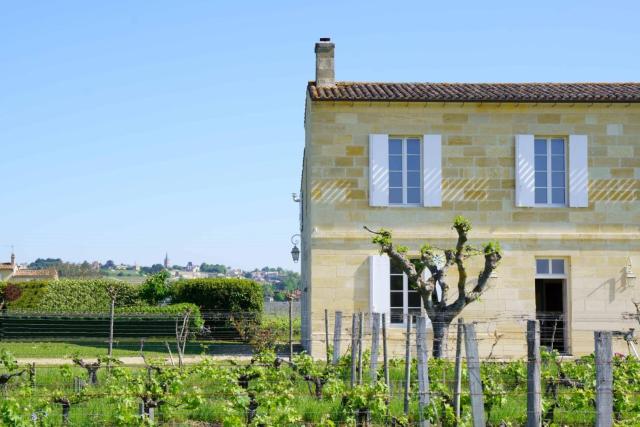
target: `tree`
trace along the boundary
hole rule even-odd
[[[164,270],[147,277],[141,288],[140,293],[141,297],[146,300],[150,304],[155,305],[169,296],[171,292],[171,288],[168,282],[170,275],[168,271]]]
[[[114,269],[116,266],[113,260],[108,260],[102,267],[102,268],[107,269]]]
[[[200,270],[201,272],[212,273],[220,273],[225,274],[227,270],[227,267],[223,265],[219,264],[208,264],[203,262],[200,266]]]
[[[150,267],[146,267],[146,266],[141,268],[141,271],[146,274],[154,274],[164,270],[165,269],[163,265],[161,264],[154,264]]]
[[[365,226],[364,228],[375,235],[371,242],[380,246],[380,252],[388,255],[392,262],[406,274],[410,287],[418,291],[427,314],[433,325],[433,355],[436,359],[442,356],[443,343],[449,326],[453,319],[460,314],[465,307],[479,298],[486,289],[489,277],[496,268],[502,256],[499,243],[494,241],[484,244],[482,248],[477,248],[467,245],[468,234],[472,227],[470,222],[462,216],[456,216],[452,228],[456,230],[458,237],[455,248],[442,249],[426,244],[420,248],[420,255],[418,259],[411,259],[407,254],[408,250],[406,246],[394,245],[391,232],[384,229],[374,231]],[[480,272],[476,283],[471,290],[467,290],[467,272],[465,266],[466,260],[475,255],[484,255],[484,267]],[[449,303],[449,286],[445,280],[447,271],[450,267],[455,265],[458,273],[457,294],[456,299]],[[426,268],[432,274],[427,278],[423,274]],[[440,288],[441,294],[439,299],[436,286]]]

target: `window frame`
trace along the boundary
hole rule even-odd
[[[569,184],[569,158],[569,150],[568,138],[565,136],[546,136],[534,135],[534,207],[558,208],[569,207],[569,194],[568,190]],[[564,203],[552,203],[553,198],[552,195],[553,189],[552,180],[553,176],[552,163],[552,159],[553,155],[551,149],[551,140],[560,139],[563,141],[564,173]],[[547,192],[547,203],[540,203],[536,201],[536,191],[538,187],[535,184],[535,176],[538,172],[535,166],[535,157],[537,156],[535,152],[535,145],[537,140],[545,140],[547,150],[546,153],[547,161],[546,168],[547,166],[546,174],[547,184],[546,188]]]
[[[392,327],[406,327],[406,320],[408,317],[410,308],[415,309],[417,307],[409,307],[409,292],[415,292],[419,298],[419,303],[420,315],[425,316],[425,311],[422,302],[422,298],[416,290],[409,290],[408,277],[404,272],[398,273],[393,273],[393,263],[390,259],[390,284],[392,276],[398,276],[402,275],[402,284],[403,282],[402,290],[395,290],[391,289],[391,283],[390,286],[390,294],[402,292],[403,302],[402,310],[403,310],[402,322],[393,322],[393,318],[391,311],[400,307],[391,305],[391,299],[390,297],[389,314],[389,325]],[[430,327],[430,321],[427,326]]]
[[[568,263],[566,258],[555,256],[541,256],[535,258],[535,279],[568,279],[568,274],[567,270],[568,266]],[[544,260],[548,262],[549,269],[549,273],[538,273],[537,264],[539,260]],[[561,274],[552,272],[552,261],[563,261],[563,273]]]
[[[390,145],[391,140],[401,140],[402,144],[402,197],[403,201],[401,203],[391,202],[391,178],[390,176],[392,172],[389,163],[389,159],[387,160],[387,164],[389,173],[389,194],[387,199],[389,207],[418,207],[423,205],[424,197],[423,171],[424,151],[423,136],[415,136],[407,135],[403,136],[395,135],[388,135],[388,144]],[[418,169],[420,186],[410,188],[418,188],[419,192],[419,200],[416,202],[407,203],[408,195],[408,170],[407,165],[408,161],[407,142],[410,139],[414,139],[418,141],[419,149],[419,167]],[[389,158],[392,155],[389,150]],[[399,187],[392,187],[395,189]]]

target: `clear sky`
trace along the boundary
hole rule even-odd
[[[21,262],[41,257],[59,257],[72,261],[93,260],[148,264],[161,261],[167,250],[173,263],[204,261],[242,267],[277,265],[292,268],[290,236],[298,229],[297,206],[290,197],[299,187],[304,136],[303,125],[305,84],[314,78],[314,41],[328,35],[336,42],[336,75],[339,80],[382,81],[562,81],[640,81],[640,2],[634,1],[391,1],[289,1],[12,1],[0,2],[0,167],[2,183],[0,215],[0,261],[8,257],[12,243]]]

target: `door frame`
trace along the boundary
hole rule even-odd
[[[546,255],[544,256],[535,256],[534,294],[535,292],[535,279],[553,279],[562,280],[563,309],[564,327],[563,335],[564,339],[564,354],[568,355],[572,354],[571,338],[572,324],[571,307],[570,300],[571,296],[570,287],[570,261],[569,257],[563,256]],[[564,272],[561,274],[551,272],[551,260],[562,260],[564,263]],[[545,274],[538,272],[537,265],[538,260],[549,260],[549,272]],[[534,296],[534,305],[535,303],[535,295]]]

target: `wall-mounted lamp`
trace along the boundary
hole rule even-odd
[[[300,250],[297,245],[300,241],[300,234],[296,234],[291,237],[291,243],[294,245],[291,251],[292,258],[295,264],[299,261],[300,255]]]
[[[629,258],[628,256],[626,265],[624,270],[625,282],[625,286],[628,287],[634,287],[635,285],[636,280],[636,276],[632,269],[632,265],[630,257]]]

